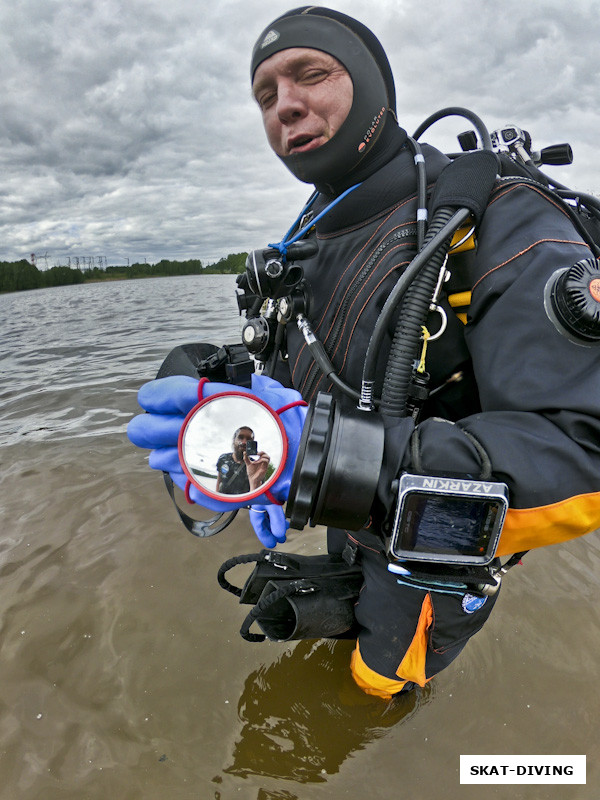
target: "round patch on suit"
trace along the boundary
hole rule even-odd
[[[464,596],[462,600],[462,608],[465,613],[470,614],[474,613],[482,608],[488,599],[487,596],[482,597],[467,593]]]

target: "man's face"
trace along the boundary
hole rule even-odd
[[[308,152],[321,146],[334,136],[345,120],[351,107],[353,98],[353,85],[349,74],[342,64],[332,56],[319,50],[304,48],[289,48],[273,55],[260,64],[255,73],[252,89],[261,110],[264,126],[270,146],[278,156],[288,156],[298,153]]]
[[[252,430],[248,428],[241,428],[236,434],[233,441],[234,452],[238,456],[242,456],[246,449],[246,445],[248,441],[254,439]]]

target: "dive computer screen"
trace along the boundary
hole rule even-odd
[[[390,556],[402,560],[413,560],[471,564],[487,564],[493,559],[497,545],[507,505],[505,485],[471,481],[466,482],[444,481],[435,478],[429,479],[418,476],[418,482],[428,481],[438,488],[434,489],[407,481],[400,494],[395,523],[390,542]],[[480,495],[469,493],[482,487],[486,487],[488,492]],[[456,487],[466,486],[467,490]]]

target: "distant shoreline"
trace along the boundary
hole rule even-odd
[[[99,283],[120,281],[129,280],[141,280],[157,278],[174,277],[201,277],[211,275],[234,275],[241,274],[241,272],[231,272],[203,270],[201,273],[183,273],[180,275],[163,275],[159,274],[151,275],[144,275],[133,277],[127,276],[117,277],[95,278],[85,279],[83,283]]]
[[[33,291],[70,285],[76,286],[117,282],[145,280],[151,280],[155,278],[194,277],[205,277],[217,275],[237,275],[242,273],[230,272],[207,272],[199,273],[176,275],[155,275],[131,277],[117,277],[97,278],[85,279],[83,282],[46,285],[21,289],[0,289],[0,295],[12,294],[24,291]]]
[[[115,282],[134,281],[158,278],[187,277],[205,277],[217,275],[237,275],[242,273],[238,272],[212,271],[206,270],[201,273],[183,273],[179,275],[166,275],[157,274],[153,275],[129,276],[114,276],[102,278],[86,278],[82,281],[77,282],[36,286],[28,288],[18,289],[0,289],[0,295],[8,294],[23,291],[33,291],[41,289],[52,288],[57,286],[98,284]]]
[[[67,266],[56,266],[46,270],[39,270],[35,264],[24,259],[17,262],[0,262],[0,294],[57,286],[111,281],[134,280],[145,278],[182,276],[191,275],[236,275],[244,272],[247,253],[230,254],[230,255],[213,264],[204,265],[197,259],[182,262],[162,260],[156,264],[140,263],[124,266],[91,267],[84,270]]]

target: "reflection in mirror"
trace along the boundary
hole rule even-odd
[[[185,424],[182,436],[180,455],[185,469],[191,481],[202,489],[220,497],[231,496],[257,495],[269,488],[276,480],[283,467],[284,451],[284,438],[280,421],[267,407],[252,397],[235,394],[227,394],[209,398],[192,411]]]

